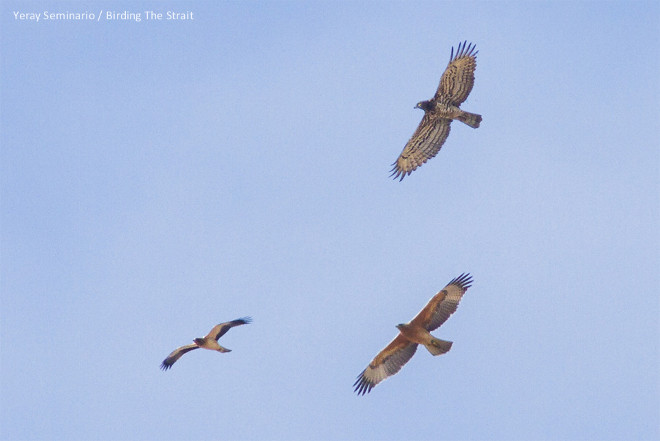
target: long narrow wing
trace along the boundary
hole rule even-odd
[[[163,370],[167,370],[171,368],[174,363],[186,353],[199,348],[196,344],[189,344],[191,345],[186,345],[178,348],[171,353],[162,363],[160,367]]]
[[[450,133],[450,126],[451,120],[442,118],[432,118],[426,113],[415,132],[404,148],[397,160],[392,165],[391,176],[395,179],[400,178],[400,180],[411,173],[428,160],[434,157],[439,151]]]
[[[453,46],[448,66],[443,74],[437,91],[434,100],[449,103],[458,106],[466,100],[472,89],[474,84],[474,73],[476,69],[476,56],[479,51],[475,51],[476,46],[470,44],[466,46],[466,41],[461,44],[459,43],[455,57]]]
[[[421,326],[430,332],[436,329],[443,324],[456,309],[463,295],[471,285],[472,279],[469,273],[464,273],[449,282],[440,292],[430,299],[428,303],[415,317],[410,324]]]
[[[231,328],[233,327],[250,323],[252,321],[251,317],[245,317],[231,321],[219,324],[212,328],[212,330],[207,334],[206,338],[212,338],[217,341],[221,337]]]
[[[354,391],[361,395],[370,392],[373,387],[386,378],[395,374],[407,363],[414,354],[417,348],[417,344],[409,341],[399,335],[384,349],[375,357],[365,370],[363,370],[357,378],[354,384]]]

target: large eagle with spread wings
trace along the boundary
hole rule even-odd
[[[459,106],[466,100],[474,85],[474,74],[476,67],[476,55],[475,46],[466,42],[459,44],[455,55],[452,47],[449,63],[441,78],[440,83],[433,99],[419,102],[415,107],[424,110],[425,114],[420,124],[396,161],[393,165],[392,176],[401,180],[437,154],[450,133],[450,125],[453,120],[458,120],[474,128],[478,128],[483,116],[461,110]]]
[[[233,327],[250,323],[253,320],[249,317],[244,317],[229,322],[221,323],[213,327],[211,331],[204,337],[193,339],[194,343],[177,348],[164,360],[160,366],[162,370],[170,369],[174,363],[186,353],[196,349],[201,348],[218,351],[219,352],[230,352],[231,350],[223,347],[218,344],[218,339],[224,335],[227,331]]]
[[[431,298],[427,305],[409,323],[396,325],[400,334],[373,359],[366,369],[362,371],[353,385],[358,395],[364,395],[384,379],[397,373],[415,354],[418,344],[422,344],[434,356],[446,353],[450,350],[453,343],[436,338],[429,333],[443,324],[456,309],[463,295],[472,284],[472,276],[464,273],[449,282],[441,291]]]

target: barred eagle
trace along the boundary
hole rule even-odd
[[[419,102],[416,107],[425,111],[423,119],[397,159],[392,165],[391,176],[397,179],[401,180],[437,154],[450,133],[450,125],[453,120],[458,120],[474,128],[478,128],[483,116],[461,110],[459,106],[466,100],[474,85],[474,74],[476,67],[476,56],[478,52],[474,50],[476,46],[465,42],[459,44],[455,55],[452,47],[449,63],[441,78],[440,83],[433,99]]]

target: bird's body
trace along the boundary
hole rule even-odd
[[[451,120],[458,120],[474,128],[478,128],[482,119],[481,115],[468,112],[460,109],[460,105],[466,100],[474,85],[474,72],[476,68],[476,56],[478,52],[472,44],[466,46],[467,42],[458,45],[455,57],[453,47],[449,63],[442,76],[435,96],[430,100],[419,102],[415,107],[424,110],[425,114],[417,129],[393,165],[392,176],[401,180],[436,155],[449,135]]]
[[[233,327],[250,323],[252,318],[248,317],[244,317],[239,319],[219,324],[214,327],[205,337],[195,338],[194,343],[177,348],[162,362],[161,369],[166,370],[171,368],[173,364],[187,352],[200,348],[222,352],[228,352],[232,351],[218,344],[218,339],[226,333],[229,329]]]
[[[231,350],[223,347],[219,345],[217,341],[212,338],[205,337],[203,338],[196,338],[193,340],[198,347],[211,350],[215,350],[219,352],[230,352]]]
[[[463,110],[459,107],[450,103],[441,101],[436,102],[432,101],[423,101],[417,104],[416,108],[420,108],[430,115],[431,119],[444,119],[449,121],[440,121],[443,123],[449,124],[453,120],[458,120],[474,128],[478,128],[482,119],[481,115],[471,113]]]
[[[452,342],[449,342],[435,338],[431,333],[421,326],[409,323],[407,324],[401,324],[397,326],[402,336],[408,341],[416,344],[420,344],[426,347],[429,352],[433,355],[439,355],[446,352],[451,348]]]
[[[456,309],[463,295],[471,285],[472,279],[469,274],[462,274],[451,281],[438,293],[430,299],[428,303],[409,323],[396,325],[400,332],[391,343],[380,352],[376,356],[358,377],[354,384],[355,392],[361,395],[370,392],[373,387],[386,378],[395,374],[410,360],[415,353],[418,345],[424,345],[433,356],[447,353],[451,348],[453,343],[435,337],[429,333],[441,326]]]

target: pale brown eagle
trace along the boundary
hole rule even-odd
[[[223,347],[218,344],[217,340],[226,333],[229,329],[233,327],[250,323],[253,320],[249,317],[245,317],[228,322],[219,324],[213,327],[211,331],[203,338],[194,338],[194,343],[177,348],[162,362],[160,368],[164,370],[170,369],[176,361],[187,352],[200,348],[218,351],[219,352],[230,352],[231,350]]]
[[[354,391],[361,395],[367,393],[381,381],[395,374],[409,361],[416,351],[418,344],[424,345],[431,354],[435,356],[448,352],[453,343],[433,337],[430,332],[441,326],[456,309],[463,295],[471,285],[472,279],[469,274],[462,274],[451,281],[438,293],[427,304],[408,324],[400,324],[396,326],[399,330],[398,336],[371,361],[367,368],[362,371],[353,385]]]
[[[458,120],[474,128],[478,128],[483,116],[461,110],[459,106],[466,100],[474,85],[474,72],[476,68],[476,55],[475,46],[466,42],[459,44],[455,55],[452,47],[449,63],[441,78],[439,86],[433,99],[419,102],[415,107],[424,110],[425,114],[418,127],[398,158],[393,165],[392,176],[401,180],[438,153],[449,134],[451,121]]]

